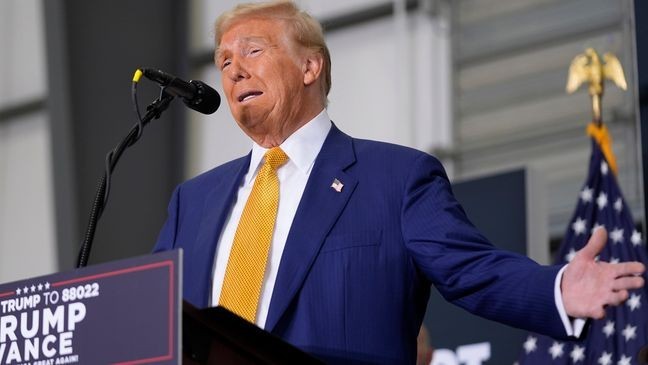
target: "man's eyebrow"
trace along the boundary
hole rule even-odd
[[[214,59],[217,60],[222,57],[222,55],[224,51],[222,48],[219,47],[215,49],[214,54]]]
[[[264,43],[268,43],[268,41],[266,37],[258,36],[248,36],[250,37],[245,37],[241,39],[242,44],[243,43],[258,42]]]
[[[250,37],[245,37],[241,38],[239,42],[245,45],[249,43],[260,43],[269,44],[269,40],[264,37],[260,36],[248,36]],[[217,48],[216,48],[214,53],[214,57],[216,60],[220,57],[222,57],[223,53],[227,51],[229,49],[225,48],[226,49],[219,47]]]

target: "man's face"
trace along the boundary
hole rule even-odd
[[[305,70],[304,50],[297,45],[283,22],[277,20],[247,19],[234,24],[223,34],[215,59],[216,65],[222,72],[222,85],[232,114],[242,130],[263,147],[272,147],[280,144],[292,133],[312,117],[304,114],[309,102],[305,88],[304,74]]]

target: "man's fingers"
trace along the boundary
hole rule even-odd
[[[619,277],[635,275],[642,275],[645,271],[645,267],[643,263],[637,262],[623,262],[625,263],[613,264],[612,266],[614,273],[615,277]]]
[[[629,294],[627,290],[621,290],[619,291],[611,292],[609,296],[608,297],[607,302],[606,304],[615,306],[619,305],[629,298]]]
[[[641,288],[644,284],[644,280],[642,277],[634,276],[626,276],[618,278],[613,282],[612,287],[613,291],[621,291],[625,290]]]
[[[601,319],[605,317],[605,311],[602,307],[598,307],[600,308],[592,309],[591,314],[586,317],[589,317],[595,319]]]
[[[594,260],[604,247],[607,241],[607,231],[602,226],[594,231],[591,237],[588,242],[579,252],[580,256],[589,261]]]

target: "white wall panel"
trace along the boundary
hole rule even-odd
[[[53,207],[53,187],[50,154],[50,142],[48,121],[45,113],[31,115],[0,123],[0,283],[53,272],[57,269],[57,252],[55,248],[55,239]]]
[[[381,5],[390,2],[383,0],[328,0],[324,1],[320,0],[296,0],[300,7],[319,19],[334,17],[344,15],[350,12],[353,12],[377,5]]]
[[[41,110],[10,119],[0,120],[0,283],[57,271],[57,255],[55,238],[49,121],[45,111]],[[42,0],[7,0],[0,2],[0,78],[0,110],[13,107],[23,103],[41,100],[47,93]]]
[[[216,1],[202,0],[193,0],[190,7],[191,19],[189,23],[192,27],[191,32],[191,49],[195,50],[210,49],[214,49],[214,32],[213,28],[216,18],[225,11],[242,2],[234,0],[220,0]]]
[[[43,97],[46,92],[43,24],[42,17],[42,3],[38,0],[5,0],[0,2],[0,50],[2,50],[0,58],[0,109],[8,106],[35,98]]]
[[[327,34],[327,41],[331,51],[332,65],[332,87],[330,95],[329,113],[332,119],[343,131],[357,137],[379,140],[408,145],[411,141],[411,126],[407,111],[399,112],[398,78],[407,78],[409,70],[408,55],[398,54],[394,24],[391,18],[383,19],[359,25],[352,28]]]

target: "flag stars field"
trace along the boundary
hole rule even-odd
[[[637,327],[635,326],[631,326],[629,323],[624,329],[622,332],[623,337],[625,338],[626,342],[628,341],[636,338],[636,333]]]
[[[611,365],[612,363],[612,354],[604,351],[600,358],[599,356],[598,363],[600,365]]]
[[[618,362],[617,365],[631,365],[631,363],[632,357],[629,357],[625,355],[624,354]]]
[[[648,255],[645,242],[629,207],[618,185],[616,174],[611,173],[598,143],[593,139],[591,157],[587,179],[577,192],[577,204],[565,232],[565,236],[556,255],[556,264],[572,261],[579,249],[583,246],[598,227],[605,227],[608,232],[608,240],[605,247],[600,253],[600,262],[617,263],[629,261],[638,261],[648,264]],[[626,302],[620,306],[607,308],[605,318],[598,320],[590,319],[586,336],[566,342],[533,333],[529,334],[521,349],[518,361],[520,365],[637,365],[636,355],[648,341],[648,305],[642,303],[648,296],[648,286],[630,291]]]
[[[621,198],[617,198],[613,205],[616,212],[619,213],[623,210],[623,202]]]
[[[601,163],[601,167],[600,167],[602,175],[607,175],[609,171],[609,167],[607,163],[604,161],[602,162]]]
[[[609,237],[615,244],[620,242],[623,241],[623,236],[624,230],[620,228],[616,227],[610,234]]]
[[[608,200],[607,194],[603,192],[601,192],[597,198],[596,202],[598,207],[599,207],[599,210],[602,210],[607,206]]]
[[[526,353],[530,353],[536,350],[537,346],[537,338],[532,336],[529,336],[525,342],[524,344],[524,348],[526,352]]]
[[[565,257],[565,261],[567,262],[571,262],[574,258],[576,254],[576,251],[572,248],[569,252]]]
[[[632,311],[641,307],[641,295],[638,295],[633,293],[630,297],[626,303],[626,304],[630,309]]]
[[[564,353],[564,344],[558,342],[554,342],[552,346],[548,350],[554,360],[555,359],[561,357]]]
[[[615,333],[615,324],[613,321],[609,320],[608,320],[603,328],[603,332],[608,338]]]
[[[572,225],[572,229],[573,229],[575,234],[578,235],[583,234],[586,230],[586,225],[587,221],[579,217]]]
[[[641,233],[636,230],[634,230],[631,236],[631,243],[635,246],[639,246],[642,242]]]
[[[584,354],[585,348],[580,346],[576,345],[572,351],[571,350],[570,356],[573,362],[576,363],[580,361],[583,361],[585,357]]]
[[[584,202],[582,203],[587,203],[592,202],[593,198],[593,189],[592,189],[588,187],[586,185],[580,193],[580,199]]]

